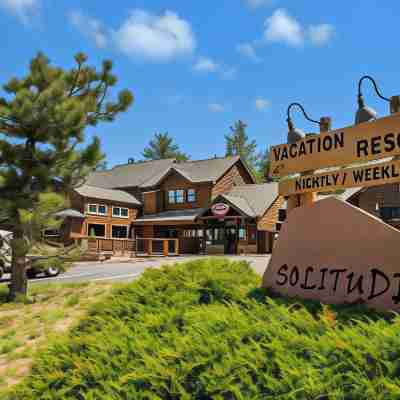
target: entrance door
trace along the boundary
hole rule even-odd
[[[224,253],[227,254],[236,254],[237,252],[237,229],[233,227],[230,227],[225,229],[225,244]]]

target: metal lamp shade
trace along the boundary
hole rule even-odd
[[[301,129],[295,128],[294,127],[290,129],[289,130],[287,138],[287,143],[290,144],[294,143],[304,138],[305,136],[305,134]]]
[[[358,109],[356,113],[355,122],[355,124],[358,124],[371,121],[376,119],[377,117],[377,113],[375,110],[368,106],[366,106],[363,97],[360,92],[358,96]]]
[[[364,122],[368,122],[376,119],[377,117],[377,112],[373,109],[370,107],[364,105],[364,106],[359,108],[356,113],[355,122],[355,124],[359,124]]]

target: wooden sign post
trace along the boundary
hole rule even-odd
[[[315,136],[308,136],[303,139],[291,144],[284,144],[272,147],[271,160],[271,176],[283,176],[322,168],[346,166],[353,163],[357,163],[380,159],[400,154],[400,112],[393,115],[376,120],[345,128],[322,133]]]
[[[331,120],[326,117],[320,120],[321,131],[319,135],[309,135],[296,142],[272,147],[271,156],[271,174],[282,178],[279,184],[279,194],[288,198],[288,218],[281,230],[270,261],[263,278],[263,286],[289,296],[297,296],[329,303],[341,303],[364,302],[376,308],[400,311],[400,255],[398,248],[400,241],[400,231],[388,225],[378,218],[352,205],[331,196],[314,203],[317,192],[328,192],[351,187],[367,187],[400,182],[400,96],[393,96],[390,102],[391,116],[331,131]]]

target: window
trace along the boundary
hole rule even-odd
[[[119,226],[113,225],[112,228],[112,238],[128,238],[128,226]]]
[[[112,213],[113,217],[128,218],[129,214],[129,212],[128,208],[118,207],[113,207]]]
[[[282,222],[286,220],[286,217],[287,213],[286,209],[279,209],[278,212],[278,221],[281,221]]]
[[[380,210],[381,217],[383,220],[400,219],[400,207],[381,207]]]
[[[168,191],[168,203],[171,204],[175,204],[175,191]]]
[[[105,225],[103,224],[88,224],[88,233],[87,231],[88,236],[93,237],[105,237]]]
[[[98,214],[105,215],[107,214],[107,207],[104,205],[98,205]]]
[[[88,204],[88,213],[91,214],[102,215],[106,215],[107,213],[107,206],[102,204]]]
[[[191,203],[196,202],[196,193],[195,189],[188,189],[187,194],[187,201]]]
[[[180,204],[184,203],[184,197],[185,191],[183,190],[171,190],[173,191],[168,191],[168,203],[171,204]]]
[[[88,204],[88,213],[95,214],[97,214],[97,205],[95,204]]]
[[[247,235],[246,234],[246,229],[244,227],[240,227],[242,228],[239,228],[239,239],[242,240],[246,240]]]
[[[183,190],[176,190],[175,193],[176,202],[177,204],[181,204],[184,203],[184,195],[185,191]]]
[[[257,235],[257,231],[255,226],[249,226],[248,231],[248,237],[249,235],[248,242],[251,243],[256,243]]]

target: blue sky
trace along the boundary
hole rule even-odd
[[[224,137],[235,120],[242,119],[248,124],[248,135],[257,141],[260,150],[285,141],[287,129],[285,113],[289,103],[299,100],[314,119],[327,115],[333,117],[333,126],[337,128],[352,124],[356,107],[357,82],[362,75],[369,74],[375,77],[384,96],[400,95],[398,56],[400,48],[398,33],[400,2],[363,0],[342,1],[272,0],[143,0],[139,1],[117,0],[110,2],[94,0],[0,0],[0,25],[2,29],[2,51],[0,82],[4,84],[11,76],[21,76],[26,70],[30,59],[40,50],[46,53],[54,64],[71,68],[74,54],[83,50],[89,57],[90,64],[99,65],[102,59],[109,58],[113,60],[120,88],[129,88],[134,92],[135,102],[131,109],[111,124],[102,124],[87,133],[99,135],[110,166],[127,161],[128,157],[140,158],[142,151],[155,132],[169,131],[183,150],[196,160],[225,153]],[[376,97],[370,84],[366,81],[363,90],[367,103],[384,115],[388,113],[388,104]],[[300,114],[294,111],[295,124],[306,131],[316,131],[316,127],[304,120]]]

